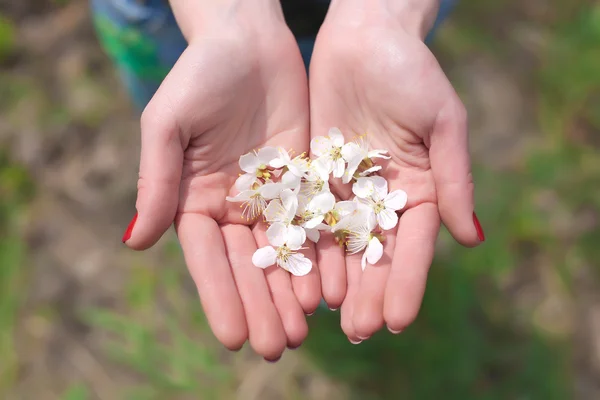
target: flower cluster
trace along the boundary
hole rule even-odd
[[[269,245],[258,249],[251,259],[255,266],[263,268],[276,264],[298,277],[308,274],[312,268],[312,262],[300,252],[307,239],[318,243],[322,231],[332,232],[337,242],[351,255],[363,252],[362,261],[363,271],[367,264],[376,264],[383,254],[384,231],[394,228],[398,222],[397,211],[402,210],[407,202],[407,194],[402,190],[388,191],[387,181],[376,173],[383,168],[375,163],[375,159],[390,159],[385,150],[370,150],[365,136],[346,144],[342,132],[336,128],[331,128],[326,137],[317,137],[312,140],[310,146],[314,159],[309,159],[304,153],[294,157],[284,148],[266,147],[242,156],[238,162],[243,172],[234,184],[239,193],[234,197],[227,197],[228,201],[242,203],[242,217],[253,221],[262,215],[268,226],[266,233]],[[338,202],[330,190],[330,177],[341,179],[342,184],[352,184],[353,199]]]

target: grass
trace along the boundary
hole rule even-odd
[[[189,278],[185,269],[179,262],[179,268],[154,270],[145,265],[139,265],[132,269],[125,303],[126,315],[102,309],[88,310],[84,314],[90,324],[113,334],[114,340],[108,344],[107,351],[113,360],[132,369],[142,376],[144,383],[124,395],[129,399],[162,399],[188,393],[201,393],[204,400],[229,398],[233,378],[231,372],[220,363],[219,356],[214,340],[209,334],[207,323],[197,300],[191,302],[187,291],[181,289]],[[173,254],[177,245],[172,242],[166,249],[168,254]]]
[[[16,44],[16,37],[15,28],[12,22],[7,18],[0,14],[0,62],[4,61],[8,57],[12,55],[15,50]]]
[[[310,318],[311,333],[302,351],[315,367],[313,374],[323,373],[352,389],[353,397],[360,400],[393,399],[528,399],[559,400],[570,398],[573,385],[572,345],[568,332],[557,331],[539,318],[539,304],[524,306],[506,291],[506,282],[523,274],[544,274],[556,282],[555,294],[573,302],[577,296],[576,275],[585,265],[595,269],[600,278],[599,224],[593,222],[584,228],[573,227],[572,220],[589,214],[593,220],[600,212],[600,140],[596,138],[600,122],[600,6],[565,4],[554,1],[555,8],[542,21],[545,41],[538,65],[532,72],[537,124],[541,132],[540,144],[512,171],[498,172],[479,164],[474,171],[477,184],[477,211],[490,238],[480,249],[468,250],[457,247],[443,231],[441,248],[431,269],[422,311],[416,323],[396,338],[384,331],[358,346],[350,345],[339,329],[339,314],[322,310]],[[197,300],[181,289],[188,281],[177,246],[170,242],[163,255],[166,266],[176,264],[177,268],[154,269],[139,258],[132,265],[125,295],[118,300],[122,313],[100,308],[84,312],[88,324],[111,335],[105,352],[119,365],[138,374],[140,382],[122,393],[124,400],[199,397],[203,399],[233,398],[236,379],[208,330]],[[14,350],[14,331],[27,276],[24,270],[24,247],[19,230],[20,217],[31,194],[30,182],[22,170],[0,156],[0,352],[0,398],[17,379],[18,360]],[[497,57],[499,63],[511,63],[507,41],[497,39],[511,28],[493,21],[498,15],[509,18],[519,3],[483,0],[475,5],[460,4],[454,23],[440,33],[450,56],[466,59],[474,53]],[[84,382],[74,382],[61,399],[70,400],[91,399]],[[0,87],[0,92],[22,93],[18,82]],[[0,59],[4,38],[10,36],[0,20]]]
[[[337,327],[339,315],[325,313],[312,320],[310,341],[306,344],[315,362],[329,374],[353,386],[356,399],[423,399],[499,399],[519,398],[542,399],[567,399],[570,382],[566,355],[568,349],[564,340],[545,337],[544,332],[532,324],[523,327],[515,326],[514,315],[525,311],[513,307],[497,287],[500,280],[523,262],[517,246],[519,242],[528,240],[532,233],[529,229],[518,232],[520,226],[531,226],[531,217],[507,197],[497,201],[483,209],[482,220],[492,227],[489,241],[479,249],[467,250],[452,246],[448,252],[439,254],[431,269],[427,290],[422,309],[416,323],[396,338],[384,331],[356,347],[348,343]],[[487,177],[481,171],[478,175],[479,190],[485,194],[511,193],[517,198],[526,196],[522,184],[511,175]],[[443,240],[450,240],[445,233]]]
[[[7,157],[0,152],[0,294],[0,354],[2,354],[2,361],[0,365],[0,397],[4,397],[10,390],[17,377],[18,369],[18,357],[15,351],[14,337],[18,314],[23,298],[21,288],[26,287],[26,272],[24,262],[25,247],[21,237],[20,230],[21,217],[27,202],[31,198],[32,190],[31,183],[24,170],[9,163]]]

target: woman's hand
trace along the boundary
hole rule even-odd
[[[238,194],[233,185],[240,172],[239,156],[265,146],[281,146],[301,152],[308,150],[309,134],[308,88],[304,65],[294,38],[286,25],[278,2],[274,0],[228,1],[215,2],[207,0],[195,2],[172,1],[176,16],[189,45],[143,113],[141,163],[136,207],[138,215],[126,244],[133,249],[145,249],[153,245],[174,222],[189,270],[198,288],[203,307],[214,334],[229,349],[239,349],[248,338],[257,353],[270,360],[279,358],[286,346],[297,347],[303,342],[308,330],[304,314],[315,311],[321,297],[317,267],[305,277],[290,277],[289,273],[275,266],[264,270],[252,266],[251,258],[256,249],[264,244],[265,236],[261,229],[243,218],[239,204],[227,202],[226,197]]]
[[[467,142],[467,119],[464,107],[436,60],[423,41],[435,18],[438,2],[430,0],[373,1],[365,0],[335,0],[318,35],[310,70],[311,136],[326,135],[330,127],[339,127],[348,139],[367,133],[372,148],[388,150],[391,158],[383,170],[383,176],[388,180],[390,191],[403,188],[408,194],[408,203],[396,229],[387,232],[383,258],[377,265],[368,267],[361,273],[361,255],[345,256],[331,238],[323,237],[318,244],[318,257],[324,298],[331,308],[341,307],[341,326],[348,338],[354,342],[366,339],[386,324],[389,330],[396,333],[402,330],[414,320],[420,307],[440,225],[440,217],[457,241],[466,246],[475,246],[485,239],[474,214],[473,186]],[[338,188],[338,196],[345,198],[350,196],[348,188]]]

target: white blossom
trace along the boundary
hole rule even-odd
[[[277,157],[272,159],[269,164],[272,167],[277,169],[287,167],[288,171],[297,177],[301,178],[305,176],[309,169],[310,164],[308,159],[304,157],[304,154],[297,156],[292,159],[288,151],[287,151],[281,147],[277,149],[278,153]]]
[[[280,223],[289,226],[294,219],[298,208],[298,197],[291,189],[285,189],[280,192],[279,197],[270,202],[264,211],[265,219],[270,223]]]
[[[339,223],[334,226],[334,231],[343,231],[346,242],[346,247],[349,254],[356,254],[364,250],[365,251],[361,260],[361,265],[363,272],[366,267],[367,263],[373,265],[379,261],[383,254],[383,246],[378,236],[373,231],[376,227],[376,221],[372,212],[368,209],[359,206],[356,210],[342,218]]]
[[[354,141],[343,145],[342,150],[342,155],[345,161],[348,163],[347,168],[342,179],[343,183],[348,183],[354,176],[360,164],[364,162],[366,165],[370,165],[370,167],[359,173],[359,176],[367,176],[374,172],[380,171],[382,167],[373,165],[373,159],[377,158],[386,159],[390,159],[386,150],[369,150],[369,144],[364,135]]]
[[[280,183],[276,183],[270,182],[262,185],[255,183],[253,186],[254,188],[242,191],[237,195],[233,197],[228,196],[225,200],[232,202],[239,202],[244,203],[239,207],[243,207],[242,216],[248,220],[252,220],[263,214],[263,213],[267,207],[268,200],[277,198],[285,187]]]
[[[330,192],[329,181],[329,173],[322,163],[317,160],[311,163],[311,166],[300,186],[300,194],[310,199],[314,196],[322,192]]]
[[[402,190],[395,190],[388,194],[388,187],[387,182],[383,177],[377,176],[371,177],[361,177],[353,184],[353,192],[357,197],[359,202],[367,206],[372,210],[376,217],[378,225],[384,230],[388,230],[394,228],[398,222],[398,216],[396,212],[404,208],[407,202],[407,193]]]
[[[240,157],[239,162],[240,168],[246,173],[239,176],[234,185],[239,192],[248,190],[257,182],[259,178],[263,178],[270,179],[270,173],[267,169],[271,161],[279,155],[278,150],[272,147],[266,147],[246,154]]]
[[[252,263],[257,267],[266,268],[275,264],[297,276],[307,275],[311,270],[312,262],[299,252],[307,239],[315,243],[319,241],[322,231],[330,231],[349,254],[362,254],[361,264],[363,271],[368,264],[376,264],[383,255],[384,231],[394,228],[398,222],[398,211],[407,205],[407,193],[401,190],[396,190],[389,193],[386,179],[375,174],[383,168],[373,160],[390,158],[385,150],[370,150],[366,135],[346,144],[342,132],[337,128],[331,128],[326,137],[316,137],[309,143],[314,160],[307,158],[304,153],[294,157],[282,147],[266,147],[241,156],[239,162],[243,172],[234,184],[239,194],[226,200],[240,203],[243,208],[242,216],[249,220],[263,216],[268,228],[266,232],[268,245],[258,249],[252,256]],[[351,189],[355,196],[352,200],[337,201],[330,188],[330,174],[346,183],[355,180]]]
[[[342,148],[344,144],[344,137],[341,131],[337,128],[331,128],[328,133],[328,136],[323,137],[321,136],[313,138],[310,145],[313,154],[318,157],[316,161],[328,174],[333,173],[334,178],[341,178],[344,174],[345,162],[342,156]]]
[[[298,213],[301,221],[301,225],[309,229],[313,229],[322,223],[326,214],[332,210],[336,204],[334,195],[329,192],[323,192],[313,197],[303,209]]]
[[[306,240],[305,232],[302,228],[294,225],[286,226],[281,223],[275,223],[269,227],[266,233],[268,240],[271,245],[260,248],[253,254],[252,261],[255,266],[263,269],[275,264],[288,271],[295,276],[303,276],[309,273],[312,268],[312,262],[302,254],[297,252]]]

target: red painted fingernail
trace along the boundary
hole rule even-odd
[[[473,220],[475,227],[476,228],[478,237],[481,242],[485,241],[485,235],[480,223],[474,211],[473,214]]]
[[[133,229],[137,220],[138,215],[137,211],[136,213],[129,224],[122,238],[122,242],[124,243],[128,240],[130,239],[132,232]]]

